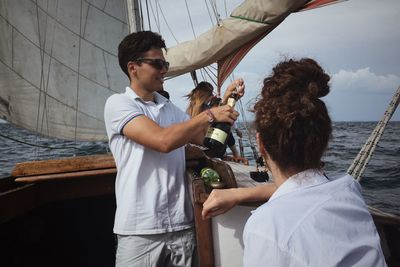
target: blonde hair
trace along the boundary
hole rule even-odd
[[[203,111],[204,110],[204,106],[209,99],[213,94],[213,87],[210,83],[206,82],[203,81],[198,84],[189,94],[185,96],[189,101],[189,105],[186,111],[191,117],[193,117],[197,115]]]

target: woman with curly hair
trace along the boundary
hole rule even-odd
[[[299,60],[286,60],[274,67],[271,75],[265,79],[260,96],[254,107],[258,146],[266,164],[270,170],[274,179],[274,183],[251,188],[238,188],[222,190],[213,190],[203,207],[203,217],[208,218],[226,212],[238,203],[249,201],[268,201],[255,210],[247,222],[244,231],[244,266],[386,266],[379,239],[374,223],[361,194],[361,186],[349,175],[334,179],[325,175],[321,159],[328,145],[332,130],[331,120],[324,102],[320,99],[329,93],[329,83],[330,78],[314,60],[306,58]]]

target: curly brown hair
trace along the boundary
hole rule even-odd
[[[263,81],[263,87],[259,98],[254,107],[256,118],[255,124],[264,147],[273,161],[282,169],[295,168],[301,171],[311,168],[321,168],[322,164],[321,159],[330,138],[332,130],[331,120],[324,102],[318,98],[326,96],[330,92],[329,84],[330,76],[312,59],[305,58],[298,60],[289,59],[279,63],[273,69],[273,73]]]

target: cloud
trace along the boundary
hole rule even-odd
[[[400,84],[400,77],[396,75],[391,74],[383,75],[378,75],[372,72],[369,67],[364,68],[353,71],[354,70],[341,70],[337,73],[332,75],[332,80],[331,82],[333,90],[337,90],[349,92],[376,93],[389,93],[393,92]]]

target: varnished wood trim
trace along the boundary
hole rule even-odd
[[[65,173],[61,173],[44,175],[39,175],[24,177],[16,178],[15,180],[16,182],[25,183],[35,183],[48,181],[53,180],[58,180],[77,179],[81,179],[85,177],[104,175],[109,174],[113,174],[115,175],[117,171],[116,168],[111,168],[107,169],[91,170]]]
[[[16,165],[12,172],[12,176],[16,177],[38,175],[53,174],[69,172],[81,171],[99,169],[116,168],[114,159],[111,154],[105,154],[103,155],[97,155],[74,157],[68,158],[47,160],[41,161],[33,161],[20,163],[16,164]]]

